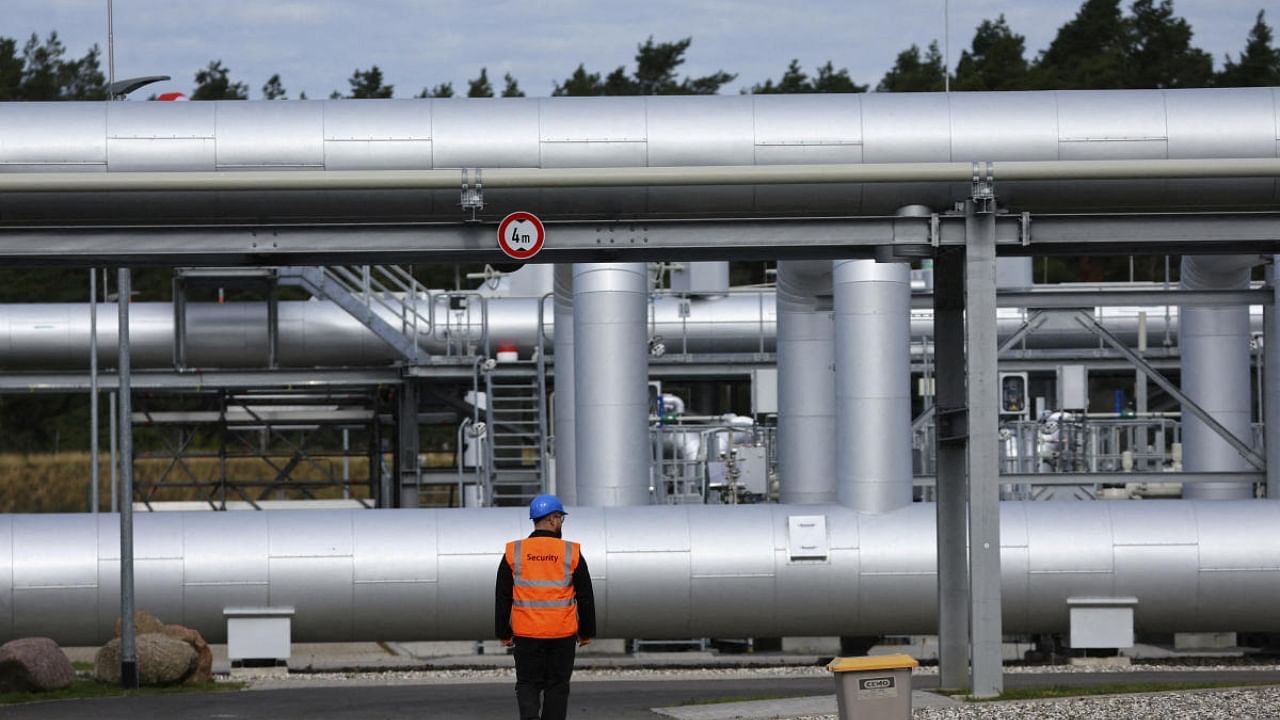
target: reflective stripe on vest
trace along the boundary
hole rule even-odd
[[[513,633],[519,636],[539,638],[559,638],[576,635],[578,627],[573,577],[580,551],[576,543],[548,537],[535,537],[509,542],[506,549],[506,561],[513,572],[513,584],[511,622]]]
[[[564,560],[563,564],[564,576],[562,580],[529,580],[522,577],[522,571],[523,554],[522,549],[523,541],[516,541],[514,551],[514,564],[513,573],[515,585],[525,587],[568,587],[572,585],[572,546],[568,541],[564,541]]]

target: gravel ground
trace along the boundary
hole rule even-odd
[[[1054,700],[975,703],[949,707],[922,707],[913,711],[914,720],[1002,720],[1034,718],[1038,720],[1148,719],[1173,720],[1280,720],[1280,686],[1072,698]],[[440,684],[510,682],[514,671],[510,668],[457,668],[447,669],[296,673],[285,676],[240,671],[233,679],[250,682],[250,689],[263,690],[312,686]],[[674,679],[687,680],[765,677],[829,677],[825,668],[808,666],[683,668],[583,668],[575,671],[574,682]],[[1280,672],[1280,665],[1263,663],[1206,661],[1181,661],[1169,664],[1140,664],[1108,668],[1091,668],[1071,666],[1006,666],[1005,673],[1047,673],[1112,672],[1118,675],[1139,671],[1172,671],[1247,670]],[[838,720],[836,714],[797,717],[790,720]],[[936,666],[917,668],[915,675],[936,675]]]
[[[929,707],[913,711],[913,719],[928,720],[1002,720],[1018,718],[1036,718],[1040,720],[1142,719],[1179,720],[1260,720],[1280,717],[1280,687],[1175,692],[1152,694],[1105,696],[1042,701],[979,703],[956,707]],[[836,716],[830,715],[822,720],[835,720]]]

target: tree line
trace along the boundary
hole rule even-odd
[[[1172,0],[1134,0],[1125,13],[1119,0],[1085,0],[1076,15],[1059,29],[1048,47],[1029,58],[1024,37],[1013,30],[1004,16],[982,21],[950,74],[935,39],[923,47],[914,44],[897,54],[893,65],[874,86],[876,92],[963,90],[1098,89],[1280,86],[1280,50],[1273,45],[1274,34],[1261,9],[1239,55],[1227,55],[1217,70],[1209,53],[1193,45],[1191,24],[1175,13]],[[55,31],[42,41],[34,34],[19,48],[16,40],[0,37],[0,100],[102,99],[107,95],[98,46],[93,46],[81,57],[70,57]],[[581,63],[562,81],[554,83],[551,96],[718,94],[739,75],[722,70],[700,77],[679,76],[693,38],[658,43],[651,37],[637,47],[633,66],[594,73]],[[741,93],[858,93],[873,89],[870,83],[860,83],[830,60],[808,72],[793,58],[777,79],[769,78],[741,89]],[[195,73],[191,100],[249,99],[249,84],[232,79],[230,69],[218,58]],[[377,65],[354,69],[345,91],[333,90],[329,98],[392,98],[396,92]],[[476,77],[465,81],[465,97],[525,97],[516,78],[506,72],[497,88],[483,66]],[[279,73],[271,75],[259,89],[262,99],[287,99],[289,94]],[[419,90],[415,98],[444,98],[464,95],[450,80]]]

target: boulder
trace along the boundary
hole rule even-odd
[[[0,646],[0,692],[42,692],[66,688],[71,685],[75,675],[71,662],[54,641],[44,637],[15,639]]]
[[[156,616],[143,610],[136,610],[134,617],[135,633],[139,635],[153,633],[164,634],[190,644],[197,653],[197,665],[195,671],[184,681],[190,684],[200,684],[212,682],[212,654],[208,644],[197,630],[176,624],[165,624]],[[121,622],[119,617],[115,623],[114,636],[119,639],[121,632]]]
[[[145,686],[172,685],[187,681],[197,668],[199,657],[194,647],[188,643],[163,633],[144,633],[136,636],[139,684]],[[95,658],[95,678],[104,683],[115,684],[120,683],[120,639],[116,638],[101,648]]]

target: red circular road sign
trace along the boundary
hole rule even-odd
[[[497,232],[499,247],[508,256],[517,260],[528,260],[538,253],[543,247],[546,233],[543,224],[539,218],[530,212],[518,211],[509,214],[500,222]]]

